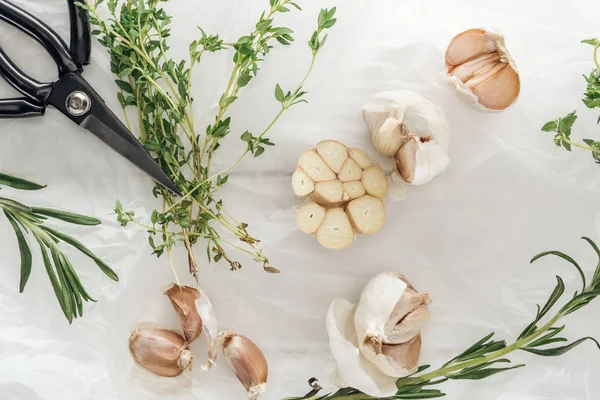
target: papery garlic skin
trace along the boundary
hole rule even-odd
[[[222,352],[227,364],[234,372],[247,391],[249,399],[256,400],[266,391],[268,374],[268,365],[263,353],[250,339],[232,332],[221,332],[219,336]]]
[[[170,299],[173,306],[180,317],[182,324],[182,328],[187,344],[191,343],[194,341],[201,335],[203,327],[203,322],[198,312],[196,305],[196,300],[200,298],[200,294],[197,289],[187,286],[182,286],[174,284],[163,293]]]
[[[516,65],[506,47],[504,37],[498,30],[476,29],[470,29],[455,36],[450,43],[445,55],[446,75],[446,81],[456,89],[461,98],[482,111],[497,112],[505,110],[515,103],[520,93],[520,79]]]
[[[404,377],[414,372],[418,366],[418,355],[420,351],[420,338],[418,344],[411,341],[419,335],[421,329],[429,319],[429,314],[426,306],[431,302],[429,294],[419,294],[401,274],[385,272],[377,275],[369,281],[363,290],[355,315],[354,320],[358,344],[362,355],[368,360],[374,364],[386,375],[397,378]],[[399,362],[391,357],[392,353],[401,354],[405,359],[408,355],[415,360],[414,364],[403,362]],[[405,346],[405,349],[385,347],[385,346]]]
[[[136,363],[155,374],[164,377],[174,377],[178,376],[186,370],[191,369],[193,357],[192,353],[187,347],[185,339],[176,332],[167,329],[148,327],[141,327],[134,330],[129,339],[129,346],[130,352]]]
[[[326,322],[330,348],[337,365],[333,378],[334,383],[339,387],[352,387],[376,398],[386,398],[392,396],[396,393],[396,378],[390,377],[382,373],[376,366],[365,359],[359,351],[354,324],[355,305],[343,299],[334,299],[328,311]]]

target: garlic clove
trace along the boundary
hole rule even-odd
[[[353,225],[359,233],[366,235],[372,234],[378,231],[384,225],[386,217],[385,205],[382,200],[368,195],[365,195],[351,201],[346,208],[346,212]]]
[[[187,286],[181,286],[174,284],[163,293],[168,297],[181,320],[182,328],[187,344],[191,343],[197,339],[202,333],[203,323],[202,319],[198,313],[195,302],[200,296],[199,292],[194,288]]]
[[[359,181],[352,181],[348,182],[344,182],[343,185],[343,190],[345,194],[347,194],[349,199],[354,199],[362,196],[366,194],[363,184]]]
[[[400,150],[396,155],[395,160],[396,168],[401,177],[408,183],[414,185],[422,185],[427,183],[447,169],[450,163],[450,159],[446,153],[434,139],[426,138],[421,138],[413,136]]]
[[[337,174],[339,173],[346,160],[348,157],[348,151],[347,147],[343,144],[339,142],[332,140],[324,140],[317,144],[316,148],[317,152],[333,172]]]
[[[496,53],[491,53],[487,54],[483,54],[472,59],[464,63],[457,66],[451,68],[449,71],[452,75],[460,79],[463,83],[472,78],[475,74],[483,69],[487,68],[496,64],[500,61],[500,55]]]
[[[401,120],[400,120],[391,117],[386,119],[379,129],[372,131],[372,142],[377,150],[384,155],[391,157],[395,155],[402,145],[409,134],[408,130]]]
[[[388,182],[386,177],[382,170],[377,166],[373,166],[364,170],[362,176],[362,182],[366,192],[371,195],[379,198],[383,198],[387,195],[388,189]]]
[[[300,207],[296,211],[296,223],[301,230],[306,233],[311,234],[315,233],[321,225],[324,219],[327,212],[325,208],[318,204],[314,202],[309,202]]]
[[[416,371],[418,367],[422,342],[420,333],[408,342],[400,344],[390,345],[382,345],[382,354],[386,356],[395,369],[404,369],[408,371]]]
[[[470,29],[461,33],[453,38],[448,47],[445,57],[447,65],[459,65],[473,58],[486,53],[490,53],[496,50],[495,43],[487,38],[485,29]]]
[[[336,175],[319,155],[316,150],[311,149],[304,152],[300,157],[298,166],[315,182],[328,181],[336,179]]]
[[[355,181],[359,181],[363,174],[363,170],[354,159],[348,158],[342,167],[338,175],[338,179],[343,182]]]
[[[520,91],[520,80],[515,63],[507,49],[502,34],[495,32],[479,29],[471,29],[460,34],[453,38],[447,50],[445,59],[447,75],[446,80],[453,85],[459,94],[470,103],[485,111],[501,111],[506,109],[516,102]]]
[[[227,364],[236,375],[248,393],[248,397],[253,400],[257,399],[266,391],[268,374],[268,365],[264,355],[255,343],[245,337],[232,332],[221,332],[219,336],[222,352]]]
[[[309,195],[314,191],[315,185],[311,178],[301,169],[297,168],[292,176],[292,187],[295,194],[299,197],[305,197]]]
[[[345,212],[340,208],[335,208],[327,211],[327,213],[324,220],[316,233],[316,237],[319,243],[325,247],[330,249],[339,250],[346,248],[352,244],[354,240],[354,233],[353,228]]]
[[[361,169],[366,169],[372,165],[372,162],[369,157],[368,154],[363,151],[358,149],[350,148],[349,150],[349,154],[352,159],[356,162]]]
[[[319,182],[315,185],[315,190],[312,197],[316,203],[323,205],[332,205],[337,204],[342,202],[343,198],[343,185],[341,181],[336,179],[331,181]]]
[[[430,313],[427,305],[421,305],[406,315],[394,328],[387,336],[386,342],[390,344],[400,344],[408,342],[416,337],[424,326],[430,321]]]
[[[340,387],[353,387],[375,398],[386,398],[392,396],[397,392],[396,379],[382,374],[376,366],[365,359],[361,354],[358,347],[354,325],[354,314],[356,309],[355,305],[343,299],[334,299],[327,313],[326,323],[331,351],[336,362],[337,368],[334,377],[335,384]]]
[[[520,87],[519,76],[515,70],[507,66],[496,74],[488,79],[472,88],[473,92],[481,104],[492,110],[503,110],[507,108],[515,102],[520,92]],[[466,84],[470,87],[469,80]]]
[[[134,330],[130,336],[129,341],[129,346],[130,352],[136,363],[155,374],[164,377],[173,377],[178,376],[184,371],[192,368],[193,353],[187,348],[186,340],[176,332],[167,329],[148,327],[141,327]]]

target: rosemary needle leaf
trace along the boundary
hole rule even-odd
[[[102,224],[99,219],[87,216],[69,212],[57,210],[42,208],[32,207],[33,213],[50,217],[70,223],[79,225],[88,226],[94,226]]]
[[[32,212],[32,209],[30,207],[23,204],[17,201],[11,199],[5,198],[1,198],[0,196],[0,208],[7,209],[17,212],[28,213]]]
[[[546,349],[540,349],[528,347],[523,348],[522,350],[541,356],[545,356],[550,357],[563,355],[580,344],[588,340],[593,341],[600,350],[600,343],[595,339],[591,337],[585,337],[578,340],[568,345],[554,348]]]
[[[573,265],[578,271],[581,277],[583,285],[583,290],[585,290],[586,284],[586,280],[585,275],[582,269],[579,265],[574,259],[567,255],[561,252],[557,251],[546,251],[548,252],[543,252],[535,256],[531,259],[530,263],[532,263],[543,257],[549,255],[553,255],[561,258],[567,261]]]
[[[460,373],[456,375],[451,375],[447,377],[453,380],[478,380],[483,379],[496,374],[510,370],[520,368],[526,366],[523,364],[519,364],[511,367],[501,368],[492,368],[482,369],[466,372],[468,373]]]
[[[10,213],[4,210],[4,213],[13,228],[16,235],[20,252],[21,258],[20,281],[19,289],[21,294],[23,292],[27,282],[31,273],[32,263],[32,256],[31,251],[27,242],[19,226],[16,221]]]
[[[438,390],[434,389],[429,389],[427,390],[421,390],[420,392],[414,393],[400,394],[393,397],[395,399],[427,399],[438,398],[446,396],[446,394]],[[354,399],[354,397],[351,398]]]
[[[99,258],[80,242],[70,236],[55,230],[46,226],[40,226],[41,228],[57,238],[74,247],[87,256],[94,260],[101,270],[111,279],[115,281],[119,281],[118,275],[105,263]]]
[[[21,190],[38,190],[42,189],[46,187],[46,185],[42,185],[20,178],[5,174],[0,173],[0,186],[4,185],[10,187]]]
[[[62,293],[62,289],[54,271],[52,264],[48,256],[45,246],[41,240],[36,237],[40,245],[40,248],[45,267],[51,283],[53,289],[63,312],[71,325],[72,321],[72,313],[70,316],[67,310]]]

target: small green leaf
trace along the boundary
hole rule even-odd
[[[45,267],[53,289],[58,301],[65,316],[69,319],[66,309],[66,305],[63,298],[62,293],[62,289],[54,271],[53,267],[49,258],[47,254],[45,246],[39,238],[35,238],[39,241],[42,256]]]
[[[555,121],[550,121],[545,124],[541,129],[542,131],[547,132],[555,132],[558,126],[558,125],[557,121],[553,120]]]
[[[44,208],[40,208],[32,207],[33,213],[42,215],[50,217],[70,223],[79,225],[88,226],[96,226],[101,224],[100,220],[96,218],[74,213]]]
[[[254,157],[258,157],[262,155],[264,153],[265,149],[263,146],[257,146],[254,153]]]
[[[550,357],[559,356],[564,354],[576,347],[580,344],[588,340],[593,341],[600,350],[600,343],[595,339],[591,337],[585,337],[574,342],[568,345],[549,349],[540,349],[528,347],[521,349],[523,350],[537,355]]]
[[[597,44],[598,40],[594,38],[595,39],[590,39],[582,40],[581,43],[588,44],[594,46]]]
[[[285,95],[284,97],[284,93],[280,85],[278,84],[277,83],[275,90],[275,97],[279,102],[283,102]]]
[[[115,80],[116,83],[118,87],[122,90],[127,93],[134,94],[134,91],[130,83],[127,82],[122,80]]]
[[[19,226],[16,221],[11,214],[6,211],[3,212],[9,221],[14,231],[17,238],[19,248],[21,257],[20,280],[19,288],[21,294],[23,292],[27,282],[31,273],[32,263],[32,256],[31,251],[27,242]]]
[[[9,175],[0,173],[0,186],[3,185],[11,187],[16,189],[23,190],[38,190],[42,189],[46,187],[46,185],[41,185],[24,179]]]

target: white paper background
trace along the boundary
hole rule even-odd
[[[234,132],[216,162],[226,166],[244,147],[237,138],[244,130],[259,131],[278,110],[272,94],[276,82],[291,88],[301,78],[310,55],[306,45],[320,7],[338,5],[338,21],[307,85],[310,103],[289,111],[271,133],[276,146],[259,159],[243,161],[221,193],[234,214],[251,225],[251,232],[263,240],[265,252],[283,273],[273,277],[245,258],[243,270],[231,273],[225,265],[204,263],[204,247],[198,246],[202,285],[215,306],[221,328],[243,333],[261,346],[270,362],[269,390],[264,399],[279,399],[308,392],[307,379],[315,375],[331,390],[329,375],[334,367],[329,353],[324,318],[332,298],[343,297],[355,302],[365,281],[381,270],[403,271],[419,289],[433,293],[432,321],[425,331],[422,362],[439,365],[492,330],[505,339],[514,338],[533,316],[536,302],[544,302],[560,273],[574,291],[577,275],[563,262],[546,260],[530,267],[527,260],[541,250],[561,249],[578,258],[589,274],[598,260],[579,236],[588,235],[600,241],[600,169],[584,151],[571,154],[554,147],[550,135],[540,132],[540,125],[577,107],[582,112],[573,135],[597,136],[596,113],[586,111],[579,100],[586,84],[580,76],[591,69],[591,49],[578,41],[596,35],[600,9],[594,1],[530,0],[318,1],[301,1],[306,11],[287,14],[278,21],[296,30],[297,44],[275,50],[232,111]],[[121,228],[111,213],[117,198],[143,218],[157,206],[148,178],[53,109],[42,119],[0,121],[0,170],[50,185],[45,191],[29,193],[1,192],[37,205],[67,209],[102,217],[103,226],[90,228],[61,226],[103,257],[121,276],[118,285],[108,280],[88,259],[68,249],[86,286],[100,302],[86,306],[85,317],[69,327],[61,313],[37,253],[31,278],[24,294],[18,295],[18,253],[13,233],[4,219],[0,219],[0,396],[1,400],[158,399],[164,397],[135,390],[130,377],[132,362],[126,348],[130,328],[138,321],[154,321],[177,327],[177,321],[160,289],[173,279],[167,260],[151,257],[144,231],[135,227]],[[374,154],[360,112],[362,104],[375,92],[396,89],[412,89],[445,108],[453,133],[450,170],[426,187],[411,188],[406,202],[388,204],[388,223],[375,236],[360,238],[351,249],[329,253],[293,225],[293,206],[299,203],[291,192],[289,180],[299,153],[323,139],[336,139]],[[457,101],[441,77],[444,48],[455,33],[478,25],[501,27],[521,71],[522,91],[517,105],[505,113],[484,115]],[[565,356],[550,360],[523,353],[513,355],[514,361],[528,364],[527,368],[478,382],[454,382],[443,385],[449,399],[571,400],[594,399],[599,389],[600,353],[588,342]],[[171,1],[168,9],[174,17],[173,55],[182,57],[199,24],[209,32],[220,32],[228,42],[250,30],[267,0]],[[209,55],[195,74],[196,119],[208,123],[230,64],[230,54]],[[44,50],[20,33],[0,23],[0,44],[24,69],[40,79],[54,79],[55,70]],[[245,392],[222,362],[208,373],[193,372],[194,388],[180,399],[242,399]],[[93,63],[84,74],[113,108],[119,110],[105,52],[95,44]],[[62,0],[21,0],[17,2],[68,37],[66,6]],[[566,319],[568,338],[600,334],[597,303]],[[188,268],[182,248],[175,256],[181,277]],[[0,83],[0,95],[15,95],[6,84]]]

